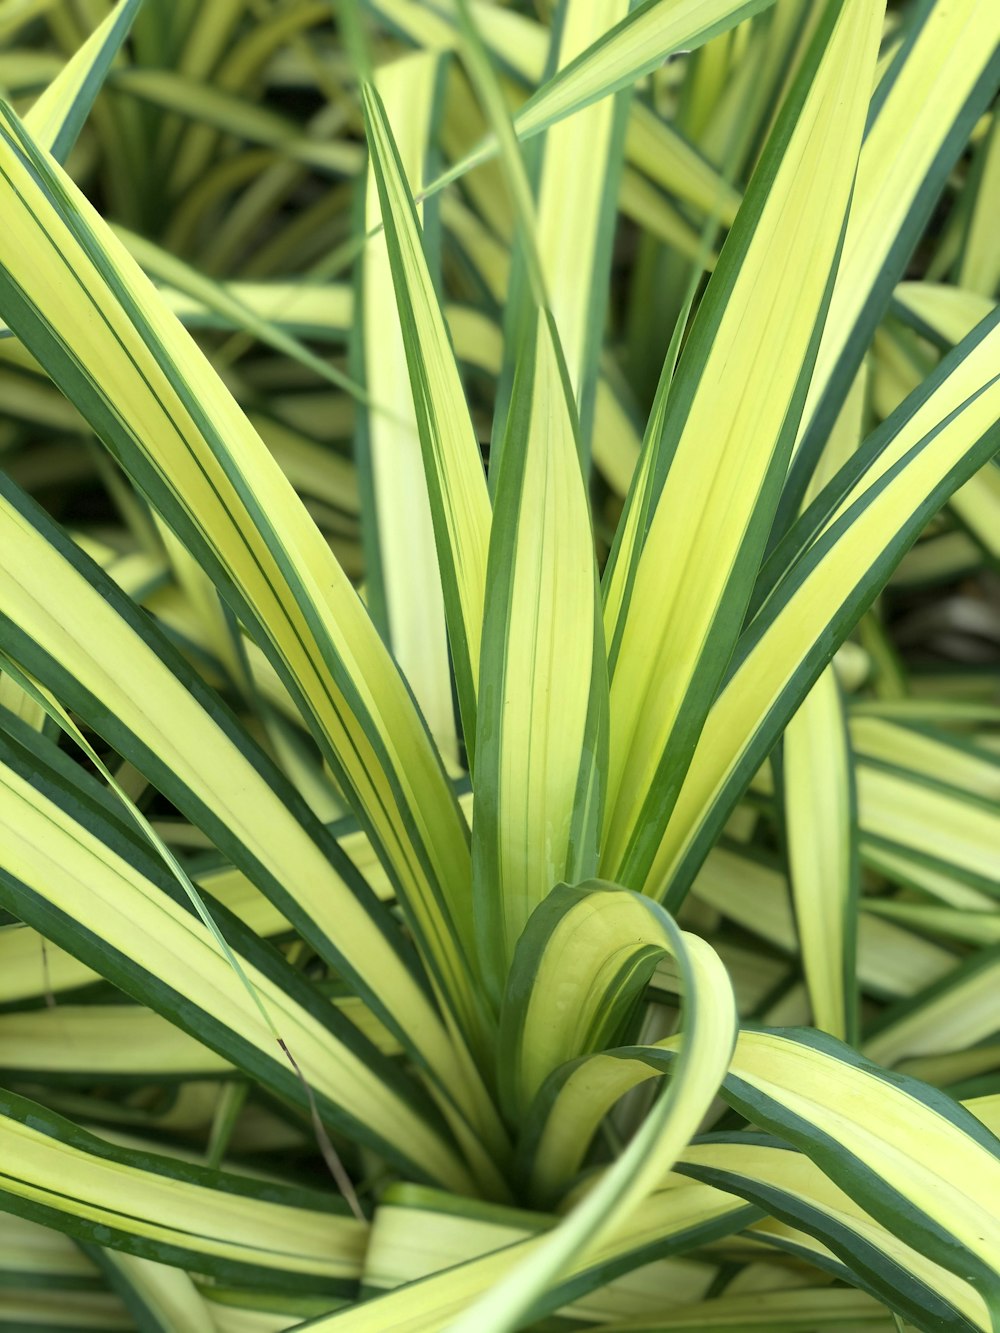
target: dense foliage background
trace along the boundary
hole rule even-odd
[[[992,333],[1000,275],[1000,12],[986,0],[846,0],[648,0],[632,47],[607,44],[631,7],[617,0],[432,3],[427,0],[0,0],[3,191],[0,195],[0,542],[0,1210],[0,1329],[259,1331],[292,1328],[473,1328],[744,1329],[995,1329],[1000,1318],[1000,1215],[990,1190],[1000,1109],[1000,507]],[[829,586],[831,622],[790,658],[788,699],[711,712],[849,503],[876,508],[879,460],[905,437],[914,478]],[[533,1243],[639,1140],[681,1135],[657,1182],[630,1183],[548,1269]],[[691,821],[691,839],[669,862],[660,840],[718,717],[747,771]],[[593,1084],[640,1066],[603,1104],[559,1100],[587,1061]],[[675,727],[655,694],[676,656],[691,666]],[[675,1065],[674,1030],[692,1034],[673,1109],[654,1094]],[[377,639],[344,585],[323,602],[329,552],[361,595]],[[954,461],[917,477],[918,452],[956,433]],[[731,1046],[722,960],[745,1031],[718,1101]],[[555,76],[594,44],[591,93]],[[379,1306],[364,1299],[457,1265],[452,1276]],[[692,1066],[715,1044],[723,1063],[699,1102]],[[596,916],[571,949],[558,933],[587,900]],[[524,1250],[523,1299],[497,1284]],[[435,745],[430,746],[379,639],[400,667]],[[777,464],[753,462],[772,414]],[[127,251],[157,286],[158,303],[120,259]],[[572,828],[556,853],[559,782]],[[528,625],[517,588],[539,568]],[[515,727],[496,700],[532,697]],[[267,483],[272,458],[303,503]],[[955,405],[935,415],[938,388],[957,382]],[[625,890],[644,891],[654,908],[621,907]],[[457,163],[452,184],[419,193]]]

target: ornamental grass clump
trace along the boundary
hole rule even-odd
[[[0,1327],[191,1333],[564,1330],[917,1329],[993,1333],[1000,1327],[1000,602],[1000,314],[999,7],[991,0],[556,0],[544,4],[409,0],[76,4],[0,5],[0,388],[0,1148]]]

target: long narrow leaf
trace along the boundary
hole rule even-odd
[[[491,542],[480,686],[480,742],[475,784],[473,852],[474,888],[481,959],[497,999],[517,940],[531,912],[558,881],[583,879],[595,871],[606,747],[607,689],[596,571],[587,502],[568,395],[549,322],[540,313],[515,381],[512,413],[502,456]]]
[[[620,648],[612,668],[609,794],[602,849],[602,874],[637,888],[644,882],[738,631],[778,497],[837,262],[873,76],[881,15],[880,0],[850,0],[829,5],[811,53],[760,164],[700,308],[667,401],[659,459],[666,472],[653,509],[630,600],[621,607]]]

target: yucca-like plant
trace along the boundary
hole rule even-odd
[[[988,569],[1000,554],[998,144],[1000,5],[987,0],[775,0],[578,0],[532,6],[419,0],[121,3],[0,5],[0,74],[12,101],[0,107],[0,451],[0,905],[1,1329],[213,1330],[850,1329],[996,1330],[1000,1325],[1000,913],[1000,707],[995,666],[968,667],[965,636],[998,637]],[[906,611],[895,644],[877,600],[888,584]],[[909,674],[907,642],[935,669]]]

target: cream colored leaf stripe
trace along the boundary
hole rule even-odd
[[[449,772],[459,769],[459,745],[442,584],[424,466],[386,237],[372,239],[364,255],[361,280],[361,338],[365,383],[376,401],[391,410],[359,414],[355,430],[355,457],[362,484],[366,604],[374,620],[385,628],[395,659],[407,679]],[[415,52],[378,66],[377,84],[407,180],[419,180],[437,122],[442,71],[437,53]],[[369,169],[366,182],[365,211],[367,226],[382,217],[375,172]]]
[[[832,664],[824,670],[786,727],[781,752],[780,768],[789,874],[798,936],[814,1025],[846,1041],[856,1042],[858,1001],[856,967],[858,919],[857,907],[860,875],[857,783],[840,686]]]
[[[586,458],[589,454],[600,354],[608,295],[612,239],[615,231],[623,158],[622,145],[631,94],[625,90],[609,101],[598,102],[553,126],[546,134],[537,189],[536,242],[550,308],[558,332],[580,423],[581,453]],[[596,0],[585,6],[564,5],[552,41],[558,43],[557,62],[562,69],[628,14],[628,0]],[[579,170],[582,161],[587,161],[587,170]]]

